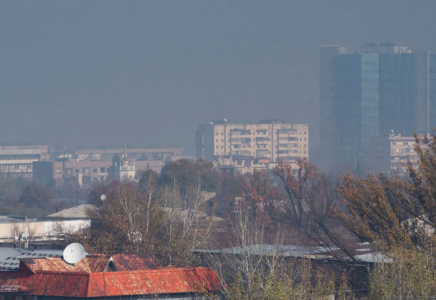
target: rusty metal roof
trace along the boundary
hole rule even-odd
[[[87,297],[141,295],[165,294],[188,293],[192,293],[204,291],[210,292],[214,292],[222,290],[219,279],[213,270],[206,268],[172,268],[165,269],[138,271],[116,272],[92,274],[90,276],[89,287]]]
[[[67,263],[61,258],[40,258],[36,259],[30,258],[25,258],[21,260],[33,273],[40,272],[58,272],[87,273],[104,272],[110,260],[110,255],[88,255],[77,263],[73,265]]]
[[[112,261],[114,265],[114,270],[119,271],[125,271],[148,270],[156,269],[156,263],[148,254],[131,254],[127,255],[123,254],[108,255],[104,254],[91,254],[93,255],[88,255],[82,259],[77,263],[73,265],[67,263],[61,258],[57,257],[53,258],[49,257],[45,258],[32,257],[20,259],[27,268],[34,273],[39,272],[59,272],[82,273],[94,273],[112,271],[109,267],[109,263]]]
[[[216,292],[222,290],[221,282],[214,271],[208,268],[172,268],[151,270],[131,271],[115,272],[81,273],[60,272],[46,271],[37,271],[35,274],[22,263],[20,266],[20,272],[0,272],[0,285],[21,285],[27,287],[33,291],[29,293],[35,295],[39,295],[65,297],[82,297],[82,298],[137,295],[174,294],[182,293],[209,292]]]
[[[117,271],[130,271],[141,270],[156,269],[156,264],[154,260],[147,254],[131,254],[127,255],[123,254],[116,254],[112,256],[112,260],[116,267]]]

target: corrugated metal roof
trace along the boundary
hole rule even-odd
[[[219,279],[213,270],[206,268],[170,268],[164,269],[137,271],[100,273],[90,274],[90,279],[87,297],[117,296],[138,295],[171,294],[184,293],[192,293],[204,291],[209,292],[216,292],[222,290]]]
[[[110,255],[88,255],[82,259],[77,263],[73,265],[67,263],[61,258],[45,258],[41,259],[25,258],[21,260],[33,273],[42,272],[58,272],[81,273],[85,273],[104,272],[110,260]]]
[[[112,259],[116,267],[117,271],[132,271],[139,270],[156,269],[156,264],[154,260],[150,256],[146,254],[132,254],[128,255],[122,254],[117,254],[112,256]]]
[[[32,290],[31,295],[39,295],[65,297],[80,297],[84,298],[117,296],[140,295],[171,294],[203,292],[216,292],[222,290],[221,282],[214,271],[208,268],[172,268],[151,270],[116,272],[84,273],[54,272],[41,272],[33,273],[25,267],[20,267],[20,272],[0,272],[0,285],[22,285]]]
[[[127,255],[123,254],[110,255],[102,254],[91,254],[93,255],[88,255],[82,259],[77,263],[73,265],[66,263],[63,259],[58,257],[54,258],[49,257],[45,258],[33,257],[25,258],[21,259],[24,265],[34,273],[41,272],[58,272],[81,273],[94,273],[112,271],[107,268],[111,260],[113,262],[117,271],[131,271],[156,269],[156,264],[150,256],[146,254],[131,254]]]
[[[2,149],[4,150],[0,150],[0,155],[36,155],[41,154],[41,150],[39,149]]]
[[[17,270],[19,267],[20,259],[25,258],[33,258],[56,257],[62,257],[63,253],[63,250],[42,249],[34,250],[25,249],[19,248],[10,248],[0,247],[0,270]]]

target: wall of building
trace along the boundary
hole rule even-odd
[[[12,242],[16,239],[14,237],[19,235],[22,232],[26,232],[28,237],[35,241],[40,241],[49,240],[55,238],[56,233],[61,229],[64,233],[71,232],[76,232],[80,230],[85,228],[89,228],[91,224],[91,220],[61,220],[57,221],[42,221],[24,222],[4,223],[0,223],[0,241],[7,242]]]
[[[228,122],[210,122],[213,124],[206,124],[200,125],[196,135],[197,137],[196,145],[197,149],[197,157],[209,160],[216,160],[220,157],[225,156],[259,158],[266,158],[274,162],[281,160],[288,161],[294,161],[300,158],[309,158],[309,147],[308,136],[309,132],[307,124],[297,124],[285,123],[281,121],[268,121],[256,123],[244,124],[239,124],[235,122]]]
[[[0,172],[4,174],[10,174],[13,176],[19,176],[27,178],[32,178],[33,166],[33,162],[41,161],[42,157],[41,150],[36,148],[32,149],[0,149]]]
[[[404,166],[408,159],[413,163],[419,163],[419,157],[415,150],[416,144],[415,136],[403,136],[400,134],[391,133],[388,137],[378,137],[373,139],[371,143],[371,157],[370,162],[368,165],[368,171],[373,172],[387,172],[395,174],[399,174],[407,172],[407,170]],[[426,144],[421,146],[426,150]],[[421,135],[422,139],[425,136]]]

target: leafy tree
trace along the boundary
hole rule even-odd
[[[43,187],[34,182],[30,182],[23,187],[22,193],[19,199],[19,203],[23,211],[28,215],[32,217],[41,217],[50,213],[53,212],[54,205],[52,201],[54,197],[54,193],[51,189]]]
[[[150,227],[159,224],[145,221],[147,213],[143,197],[138,191],[135,185],[128,183],[122,183],[115,181],[107,186],[99,186],[95,188],[91,194],[93,198],[100,198],[100,192],[106,193],[107,198],[103,202],[99,199],[101,206],[87,211],[93,222],[93,228],[84,236],[74,236],[74,238],[79,240],[85,244],[88,250],[103,253],[128,253],[147,252],[151,251],[151,238],[150,231],[153,232],[150,228],[145,228],[148,223]]]
[[[415,150],[419,157],[419,161],[416,165],[409,159],[405,166],[408,172],[408,177],[388,177],[382,173],[377,176],[369,175],[362,179],[348,174],[342,176],[339,188],[348,212],[336,214],[351,231],[366,241],[383,243],[388,248],[401,245],[406,247],[419,246],[425,242],[426,237],[422,229],[426,227],[436,228],[436,137],[422,139],[416,135],[416,145]]]
[[[363,240],[373,243],[385,255],[385,259],[381,259],[371,274],[370,285],[370,299],[414,299],[436,295],[436,278],[434,268],[436,261],[434,238],[434,231],[436,223],[436,136],[422,138],[415,135],[416,141],[415,150],[419,157],[419,161],[415,163],[409,159],[404,165],[407,171],[407,176],[401,177],[389,177],[383,174],[375,175],[370,174],[363,178],[346,174],[342,176],[338,189],[342,196],[346,211],[339,212],[335,210],[336,217],[342,221],[345,226]]]
[[[284,207],[293,225],[297,228],[303,227],[305,222],[306,216],[305,211],[308,211],[308,192],[310,188],[310,183],[318,178],[317,168],[309,163],[307,159],[299,159],[295,167],[291,164],[280,161],[275,171],[282,183],[287,195],[286,201]]]
[[[190,187],[202,191],[216,191],[218,180],[218,173],[215,171],[211,162],[200,159],[197,160],[193,163],[186,159],[182,159],[174,162],[167,163],[163,168],[159,180],[159,185],[164,185],[176,187],[179,191],[182,198],[186,196]]]
[[[386,259],[378,261],[370,277],[370,299],[429,299],[436,294],[436,278],[434,268],[436,261],[434,243],[434,239],[427,243],[426,247],[419,249],[408,249],[404,247],[393,247],[390,251],[386,253]]]

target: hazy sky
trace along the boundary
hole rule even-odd
[[[153,145],[180,146],[193,153],[195,131],[198,124],[225,117],[244,122],[277,117],[295,123],[309,123],[312,154],[318,150],[318,53],[320,44],[349,44],[358,45],[368,42],[399,42],[413,49],[436,48],[436,1],[365,0],[233,1],[76,1],[14,1],[0,1],[0,144],[31,143],[85,147],[122,147],[125,136],[131,148]]]

